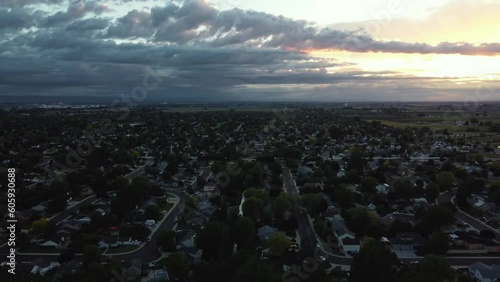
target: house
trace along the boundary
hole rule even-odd
[[[311,175],[315,172],[312,169],[306,166],[302,166],[298,168],[297,171],[299,175]]]
[[[194,247],[191,247],[181,246],[178,250],[182,251],[188,258],[191,262],[198,263],[200,262],[202,258],[203,252],[202,250]]]
[[[76,260],[72,260],[68,262],[59,267],[57,271],[54,275],[54,280],[57,281],[64,281],[65,277],[74,274],[80,266],[81,264],[82,263]]]
[[[169,276],[167,271],[163,269],[159,269],[155,270],[152,270],[144,280],[145,282],[160,281],[167,281],[169,280]]]
[[[350,231],[345,224],[344,220],[342,219],[334,219],[332,222],[332,229],[335,235],[338,240],[340,246],[342,243],[340,242],[344,239],[348,238],[353,239],[355,238],[355,234]]]
[[[69,237],[80,229],[80,225],[77,221],[78,224],[73,225],[69,224],[62,224],[59,228],[59,229],[56,233],[59,235],[66,237]]]
[[[31,271],[32,274],[44,276],[47,272],[61,265],[57,262],[52,262],[49,260],[41,258],[39,258],[32,262],[33,267]]]
[[[304,188],[312,189],[316,189],[323,190],[323,183],[320,181],[314,181],[316,179],[312,179],[314,180],[312,181],[309,181],[304,184]]]
[[[458,246],[463,246],[470,250],[476,250],[487,249],[497,253],[500,249],[498,245],[491,240],[485,239],[475,235],[468,232],[461,231],[457,231],[452,234],[453,243]]]
[[[269,235],[273,233],[278,231],[279,230],[275,228],[268,225],[261,226],[263,227],[258,228],[257,233],[261,241],[263,241],[267,239]]]
[[[176,237],[176,241],[178,246],[187,247],[194,247],[195,245],[195,238],[194,240],[196,233],[192,230],[183,230],[179,232],[178,231]]]
[[[31,208],[31,210],[36,214],[43,214],[46,209],[43,205],[38,205]]]
[[[358,252],[360,248],[360,240],[355,238],[345,237],[344,239],[340,240],[339,241],[339,248],[345,252]]]
[[[490,266],[485,264],[481,262],[477,262],[475,263],[470,265],[469,268],[470,273],[479,281],[482,282],[493,282],[500,281],[500,266],[498,265],[492,265]]]
[[[117,244],[118,242],[118,245],[122,246],[126,246],[131,244],[132,240],[132,238],[130,237],[118,237]]]
[[[125,273],[128,280],[132,280],[136,279],[140,277],[142,273],[142,263],[140,260],[136,259],[132,259],[131,261],[128,261],[124,263]]]
[[[39,245],[40,246],[42,247],[55,248],[59,247],[61,245],[57,242],[52,240],[45,240],[47,241],[40,242]]]
[[[118,247],[119,243],[118,242],[118,236],[105,236],[107,237],[103,237],[99,240],[98,245],[101,248],[111,248]]]
[[[90,217],[84,217],[77,220],[82,224],[90,224],[91,222],[91,221]]]
[[[389,190],[389,185],[384,183],[385,184],[380,184],[376,186],[377,193],[382,194],[388,194]]]
[[[128,212],[125,216],[125,221],[129,224],[134,224],[143,225],[148,219],[143,212],[142,212],[138,210]]]
[[[412,214],[397,212],[393,212],[393,213],[385,215],[385,216],[380,218],[379,220],[379,224],[387,228],[391,226],[394,222],[394,221],[399,220],[405,222],[407,222],[413,225],[415,224],[415,216]]]
[[[335,217],[338,213],[333,206],[332,206],[328,208],[327,211],[321,213],[320,216],[329,222],[332,222],[335,218]]]
[[[201,191],[206,192],[214,192],[216,187],[216,183],[214,182],[210,182],[206,183],[203,187],[203,190]]]
[[[64,237],[56,235],[52,236],[49,236],[43,235],[36,240],[38,245],[42,247],[53,248],[58,248],[62,246],[64,241]]]

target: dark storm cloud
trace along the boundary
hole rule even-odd
[[[303,50],[314,49],[329,49],[368,52],[498,54],[500,47],[496,44],[444,43],[434,46],[423,43],[386,42],[378,41],[367,35],[319,27],[314,24],[259,12],[236,9],[221,11],[202,1],[187,1],[182,4],[168,3],[161,7],[141,10],[132,10],[117,18],[110,18],[109,8],[101,1],[70,1],[63,11],[50,13],[37,10],[36,5],[27,5],[35,1],[25,1],[11,9],[0,8],[0,27],[6,36],[0,37],[0,92],[4,95],[15,93],[23,95],[34,94],[47,95],[51,93],[59,95],[116,95],[140,85],[150,66],[168,70],[171,74],[164,78],[160,86],[149,94],[154,97],[189,97],[193,99],[228,99],[239,93],[244,93],[237,99],[252,99],[255,92],[270,93],[261,89],[289,89],[296,92],[319,91],[326,97],[333,88],[357,89],[361,96],[368,92],[359,89],[380,85],[380,89],[393,85],[413,83],[420,85],[424,78],[417,81],[394,72],[368,72],[356,70],[356,66],[336,60],[313,57]],[[341,66],[351,66],[353,70],[341,71],[334,69]],[[2,2],[0,6],[11,7],[12,3],[6,5]],[[304,89],[295,86],[306,85]],[[54,3],[58,1],[44,1]]]
[[[45,12],[38,10],[33,11],[32,9],[20,8],[10,8],[8,9],[0,7],[0,30],[18,30],[24,28],[29,28],[38,25],[40,21],[42,21],[46,15]]]
[[[163,7],[155,7],[150,11],[133,11],[116,22],[108,31],[108,36],[119,38],[142,37],[148,39],[154,34],[153,39],[157,42],[167,42],[171,44],[188,44],[212,46],[245,46],[303,50],[312,49],[343,50],[357,52],[375,52],[398,53],[488,55],[495,55],[500,53],[500,45],[496,43],[488,43],[476,45],[462,42],[456,43],[444,42],[435,46],[424,43],[408,43],[396,41],[379,41],[366,34],[358,32],[350,32],[319,27],[311,23],[254,11],[245,11],[238,9],[220,11],[203,1],[185,1],[182,5],[168,4]]]
[[[148,12],[142,11],[133,10],[123,17],[118,19],[115,25],[111,26],[107,31],[106,37],[123,38],[140,37],[147,38],[154,34],[154,29],[152,25],[152,20]]]
[[[11,8],[16,7],[22,7],[30,5],[47,4],[49,5],[60,4],[64,2],[64,0],[3,0],[0,2],[0,6],[5,7]]]
[[[0,29],[9,28],[17,28],[28,27],[33,24],[30,18],[31,14],[26,10],[21,8],[5,9],[0,8]]]
[[[82,18],[83,17],[90,13],[94,13],[94,14],[98,15],[111,10],[104,4],[100,3],[97,1],[77,1],[70,4],[65,12],[60,11],[54,14],[47,17],[46,20],[45,25],[50,27],[59,24],[69,23],[76,19]]]
[[[66,27],[66,30],[71,31],[89,31],[102,30],[106,29],[109,25],[110,24],[110,20],[109,19],[101,18],[87,18],[89,19],[77,20],[75,21],[70,24]]]

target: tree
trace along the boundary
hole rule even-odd
[[[413,232],[414,230],[413,225],[407,221],[403,221],[400,219],[396,219],[392,224],[387,231],[387,232],[391,237],[395,237],[398,235],[397,234],[405,232]]]
[[[456,195],[456,203],[458,207],[463,208],[467,208],[469,205],[467,201],[467,199],[470,195],[471,197],[471,192],[468,186],[463,182],[458,186],[458,187]]]
[[[278,281],[277,276],[273,270],[273,269],[268,266],[270,265],[254,257],[249,260],[245,261],[245,263],[240,267],[238,267],[233,278],[229,281],[234,282],[265,282]]]
[[[484,229],[486,230],[481,230],[479,234],[480,236],[480,237],[491,240],[495,239],[495,237],[496,237],[494,232],[490,230]]]
[[[449,248],[449,240],[448,235],[440,231],[436,230],[431,234],[428,246],[430,252],[436,255],[445,255]]]
[[[240,217],[235,223],[233,230],[234,238],[239,247],[250,248],[254,245],[255,240],[256,236],[256,230],[255,225],[251,217]]]
[[[75,253],[72,251],[67,250],[62,252],[61,252],[59,256],[58,257],[58,262],[61,264],[63,264],[70,261],[75,258]]]
[[[40,219],[33,221],[31,225],[31,229],[33,233],[37,235],[41,234],[47,230],[48,224],[48,220],[45,218],[40,218]]]
[[[60,195],[49,201],[47,208],[47,211],[49,214],[58,213],[66,209],[67,205],[66,195]]]
[[[314,228],[316,232],[323,240],[327,241],[329,236],[331,233],[331,229],[325,221],[321,219],[316,219],[314,223]]]
[[[370,176],[366,176],[361,179],[360,186],[361,190],[365,192],[375,193],[376,192],[377,180],[374,178]]]
[[[270,249],[269,255],[273,256],[281,256],[290,246],[292,244],[291,240],[287,236],[280,232],[273,232],[275,233],[270,234],[268,241]]]
[[[307,193],[302,195],[302,201],[308,212],[311,216],[315,216],[318,213],[319,209],[322,199],[321,195],[317,193]]]
[[[149,219],[158,219],[158,218],[160,214],[160,210],[158,206],[156,205],[150,205],[146,207],[145,212],[145,216]]]
[[[183,254],[176,252],[171,254],[170,254],[168,258],[167,259],[167,267],[168,273],[176,277],[177,278],[182,279],[186,278],[187,275],[189,270],[189,265],[187,259]]]
[[[128,179],[122,176],[118,176],[120,177],[115,178],[112,183],[110,187],[111,190],[120,190],[129,185],[129,183]]]
[[[337,203],[338,203],[341,208],[344,209],[350,208],[354,203],[356,199],[356,197],[355,193],[344,187],[339,187],[334,190],[333,200]]]
[[[346,219],[346,223],[350,230],[359,235],[364,235],[367,227],[374,225],[378,219],[378,215],[374,212],[368,211],[367,209],[354,207],[347,210]]]
[[[196,238],[196,242],[198,247],[202,249],[204,257],[217,259],[221,259],[226,258],[232,252],[233,242],[230,237],[230,233],[229,228],[225,222],[216,220],[217,221],[211,221],[206,224],[204,229],[201,230]]]
[[[455,177],[453,173],[448,171],[442,171],[436,175],[436,182],[442,187],[444,191],[445,190],[449,189],[455,182]]]
[[[261,199],[253,197],[249,197],[251,198],[245,198],[245,200],[242,206],[243,215],[251,217],[255,221],[259,223],[262,212],[264,204],[264,203]]]
[[[433,282],[454,281],[455,277],[455,270],[451,267],[449,263],[444,257],[433,255],[428,255],[423,258],[419,263],[415,265],[413,271],[420,279],[418,280],[408,280],[410,281]]]
[[[272,208],[274,215],[278,218],[283,218],[285,214],[286,213],[290,211],[293,206],[293,198],[288,194],[284,192],[281,192],[277,198],[273,201]]]
[[[165,231],[161,232],[157,238],[157,246],[159,246],[163,252],[172,252],[176,250],[176,232],[172,230],[168,230],[170,231]]]
[[[244,191],[244,194],[245,198],[250,198],[252,197],[257,198],[263,201],[267,201],[268,197],[268,196],[267,192],[261,189],[255,188],[249,188]]]
[[[442,227],[453,223],[455,219],[454,214],[452,210],[446,206],[441,204],[439,205],[432,206],[425,211],[422,216],[422,225],[428,234],[429,233]]]
[[[95,262],[96,263],[100,263],[101,261],[101,252],[97,245],[90,245],[86,246],[85,246],[83,254],[83,266],[88,267],[91,263]]]
[[[364,152],[361,148],[355,147],[354,147],[350,149],[351,151],[351,155],[348,161],[347,165],[347,169],[350,170],[354,170],[360,173],[363,173],[366,160],[365,161],[365,156]]]
[[[409,201],[414,195],[414,185],[410,178],[406,177],[405,177],[398,179],[394,184],[394,193],[397,198],[402,200]]]
[[[356,282],[374,281],[395,282],[396,281],[396,274],[393,269],[394,261],[394,257],[390,250],[382,243],[377,240],[369,238],[364,241],[358,254],[354,258],[351,265],[351,281]]]
[[[425,196],[428,202],[432,203],[436,200],[439,195],[440,192],[439,185],[433,182],[432,182],[428,184],[425,189]]]

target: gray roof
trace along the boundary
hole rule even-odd
[[[493,265],[489,266],[481,262],[477,262],[469,266],[470,269],[473,269],[479,272],[483,278],[500,278],[500,266],[498,265]]]
[[[268,225],[261,226],[263,227],[258,228],[258,236],[261,237],[262,237],[275,232],[278,231],[277,229]]]
[[[333,219],[332,222],[332,229],[333,231],[337,231],[345,229],[346,227],[343,219]]]

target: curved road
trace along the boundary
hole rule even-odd
[[[303,208],[299,207],[295,211],[299,227],[298,230],[301,237],[306,239],[308,243],[320,244],[319,250],[315,251],[317,255],[325,257],[332,264],[343,266],[350,266],[352,261],[351,257],[342,256],[336,255],[326,251],[314,230],[312,223],[306,211]],[[459,267],[465,267],[476,262],[482,262],[489,265],[494,264],[500,264],[500,257],[488,257],[480,256],[474,257],[471,256],[467,257],[446,257],[452,266]],[[285,191],[299,200],[299,191],[289,169],[283,166],[283,183]],[[478,221],[465,215],[460,210],[457,214],[457,218],[461,219],[473,226],[477,226]],[[452,201],[455,192],[451,190],[451,192],[440,195],[440,202]],[[400,261],[404,263],[409,263],[422,258],[400,258]],[[479,222],[483,226],[480,228],[484,229],[485,223]]]
[[[182,192],[177,190],[167,189],[168,192],[174,194],[179,198],[179,202],[154,233],[150,242],[145,242],[143,247],[135,251],[121,255],[106,254],[102,257],[107,257],[111,256],[119,260],[129,260],[136,258],[144,262],[152,261],[158,258],[160,254],[156,245],[156,240],[159,234],[163,231],[173,230],[174,224],[174,218],[182,212],[180,209],[188,196]],[[50,256],[56,261],[60,253],[43,253],[39,254],[16,254],[16,262],[32,262],[41,257]],[[0,249],[0,256],[5,258],[8,253],[8,249],[5,247]]]

